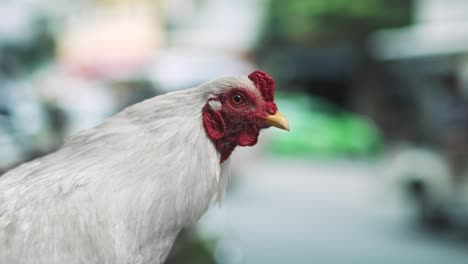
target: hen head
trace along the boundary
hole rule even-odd
[[[252,146],[256,144],[260,130],[272,126],[280,128],[289,131],[289,125],[287,120],[278,110],[274,100],[274,93],[275,85],[273,79],[263,71],[256,71],[247,76],[249,78],[238,82],[230,82],[222,83],[225,87],[221,90],[222,92],[211,98],[207,101],[203,109],[203,124],[208,137],[212,140],[221,156],[221,162],[225,161],[230,155],[236,146]]]

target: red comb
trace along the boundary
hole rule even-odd
[[[262,71],[258,70],[257,70],[248,75],[248,78],[252,81],[253,81],[257,89],[259,89],[265,101],[269,102],[273,102],[274,100],[274,94],[275,84],[273,79],[266,73]]]

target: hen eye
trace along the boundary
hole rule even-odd
[[[232,96],[231,99],[231,100],[233,104],[238,106],[239,105],[243,104],[244,102],[244,100],[242,96],[238,94],[236,94]]]

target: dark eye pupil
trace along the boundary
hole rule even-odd
[[[234,98],[234,102],[239,103],[241,102],[241,96],[239,95],[235,95]]]

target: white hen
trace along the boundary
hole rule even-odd
[[[229,178],[226,160],[237,145],[250,146],[256,143],[259,130],[271,126],[288,129],[287,121],[277,110],[273,100],[274,86],[273,80],[263,72],[257,71],[247,76],[220,79],[203,84],[198,87],[155,97],[129,107],[95,127],[81,132],[67,140],[63,147],[49,155],[21,165],[0,177],[0,263],[19,264],[42,263],[126,263],[163,263],[174,241],[181,228],[197,221],[211,203],[222,196]]]

